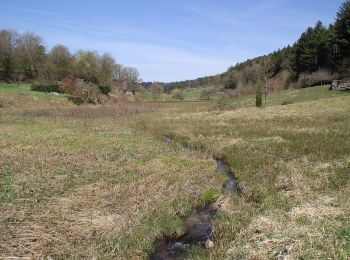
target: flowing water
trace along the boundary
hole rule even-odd
[[[217,164],[217,168],[219,172],[226,175],[227,177],[227,179],[223,185],[226,191],[235,193],[240,196],[241,194],[241,190],[238,184],[237,180],[231,167],[222,160],[223,159],[214,158]]]

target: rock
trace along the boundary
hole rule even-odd
[[[213,241],[212,241],[209,239],[207,239],[205,243],[205,247],[208,249],[213,247],[214,245]]]

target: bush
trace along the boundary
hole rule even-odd
[[[98,87],[99,89],[102,93],[103,94],[108,96],[108,94],[112,91],[111,86],[107,85],[99,85]]]
[[[288,100],[284,101],[280,104],[283,106],[284,105],[288,105],[294,103],[291,101],[286,101]]]
[[[85,83],[80,86],[77,86],[75,91],[74,94],[68,99],[79,105],[80,104],[87,103],[94,104],[98,104],[102,103],[101,95],[100,97],[101,92],[98,87],[94,84],[90,82],[89,83]]]
[[[60,90],[59,84],[55,83],[50,83],[52,84],[32,84],[30,88],[31,88],[32,91],[45,92],[53,92],[62,93],[61,88]]]
[[[200,97],[201,99],[205,99],[210,100],[212,96],[216,93],[216,91],[214,87],[206,87],[208,88],[204,88],[201,90]]]
[[[297,86],[300,88],[304,88],[309,87],[320,85],[323,83],[328,84],[330,84],[332,80],[336,79],[339,76],[337,75],[325,70],[319,70],[310,74],[300,74],[299,78],[297,82]]]
[[[180,89],[174,89],[171,93],[172,97],[176,99],[183,100],[184,98],[184,94],[182,90]]]
[[[61,84],[60,89],[63,91],[61,92],[67,93],[73,95],[77,90],[77,86],[76,81],[74,77],[75,76],[69,75],[71,76],[68,76],[61,81]]]

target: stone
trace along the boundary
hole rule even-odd
[[[212,241],[209,239],[207,239],[205,243],[205,247],[208,249],[213,247],[214,245],[213,241]]]

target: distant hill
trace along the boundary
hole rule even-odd
[[[269,87],[272,89],[280,89],[292,87],[304,87],[316,85],[324,82],[328,83],[331,80],[350,76],[350,1],[346,0],[340,7],[336,17],[335,23],[328,26],[323,25],[321,21],[317,22],[314,27],[309,27],[292,46],[285,47],[267,55],[248,60],[231,67],[225,72],[214,76],[202,77],[198,79],[167,83],[161,83],[167,93],[176,88],[183,89],[201,88],[210,87],[232,89],[244,92],[250,92],[254,90],[257,84],[264,84],[266,76],[269,78]],[[147,88],[152,84],[149,82],[142,85]]]

